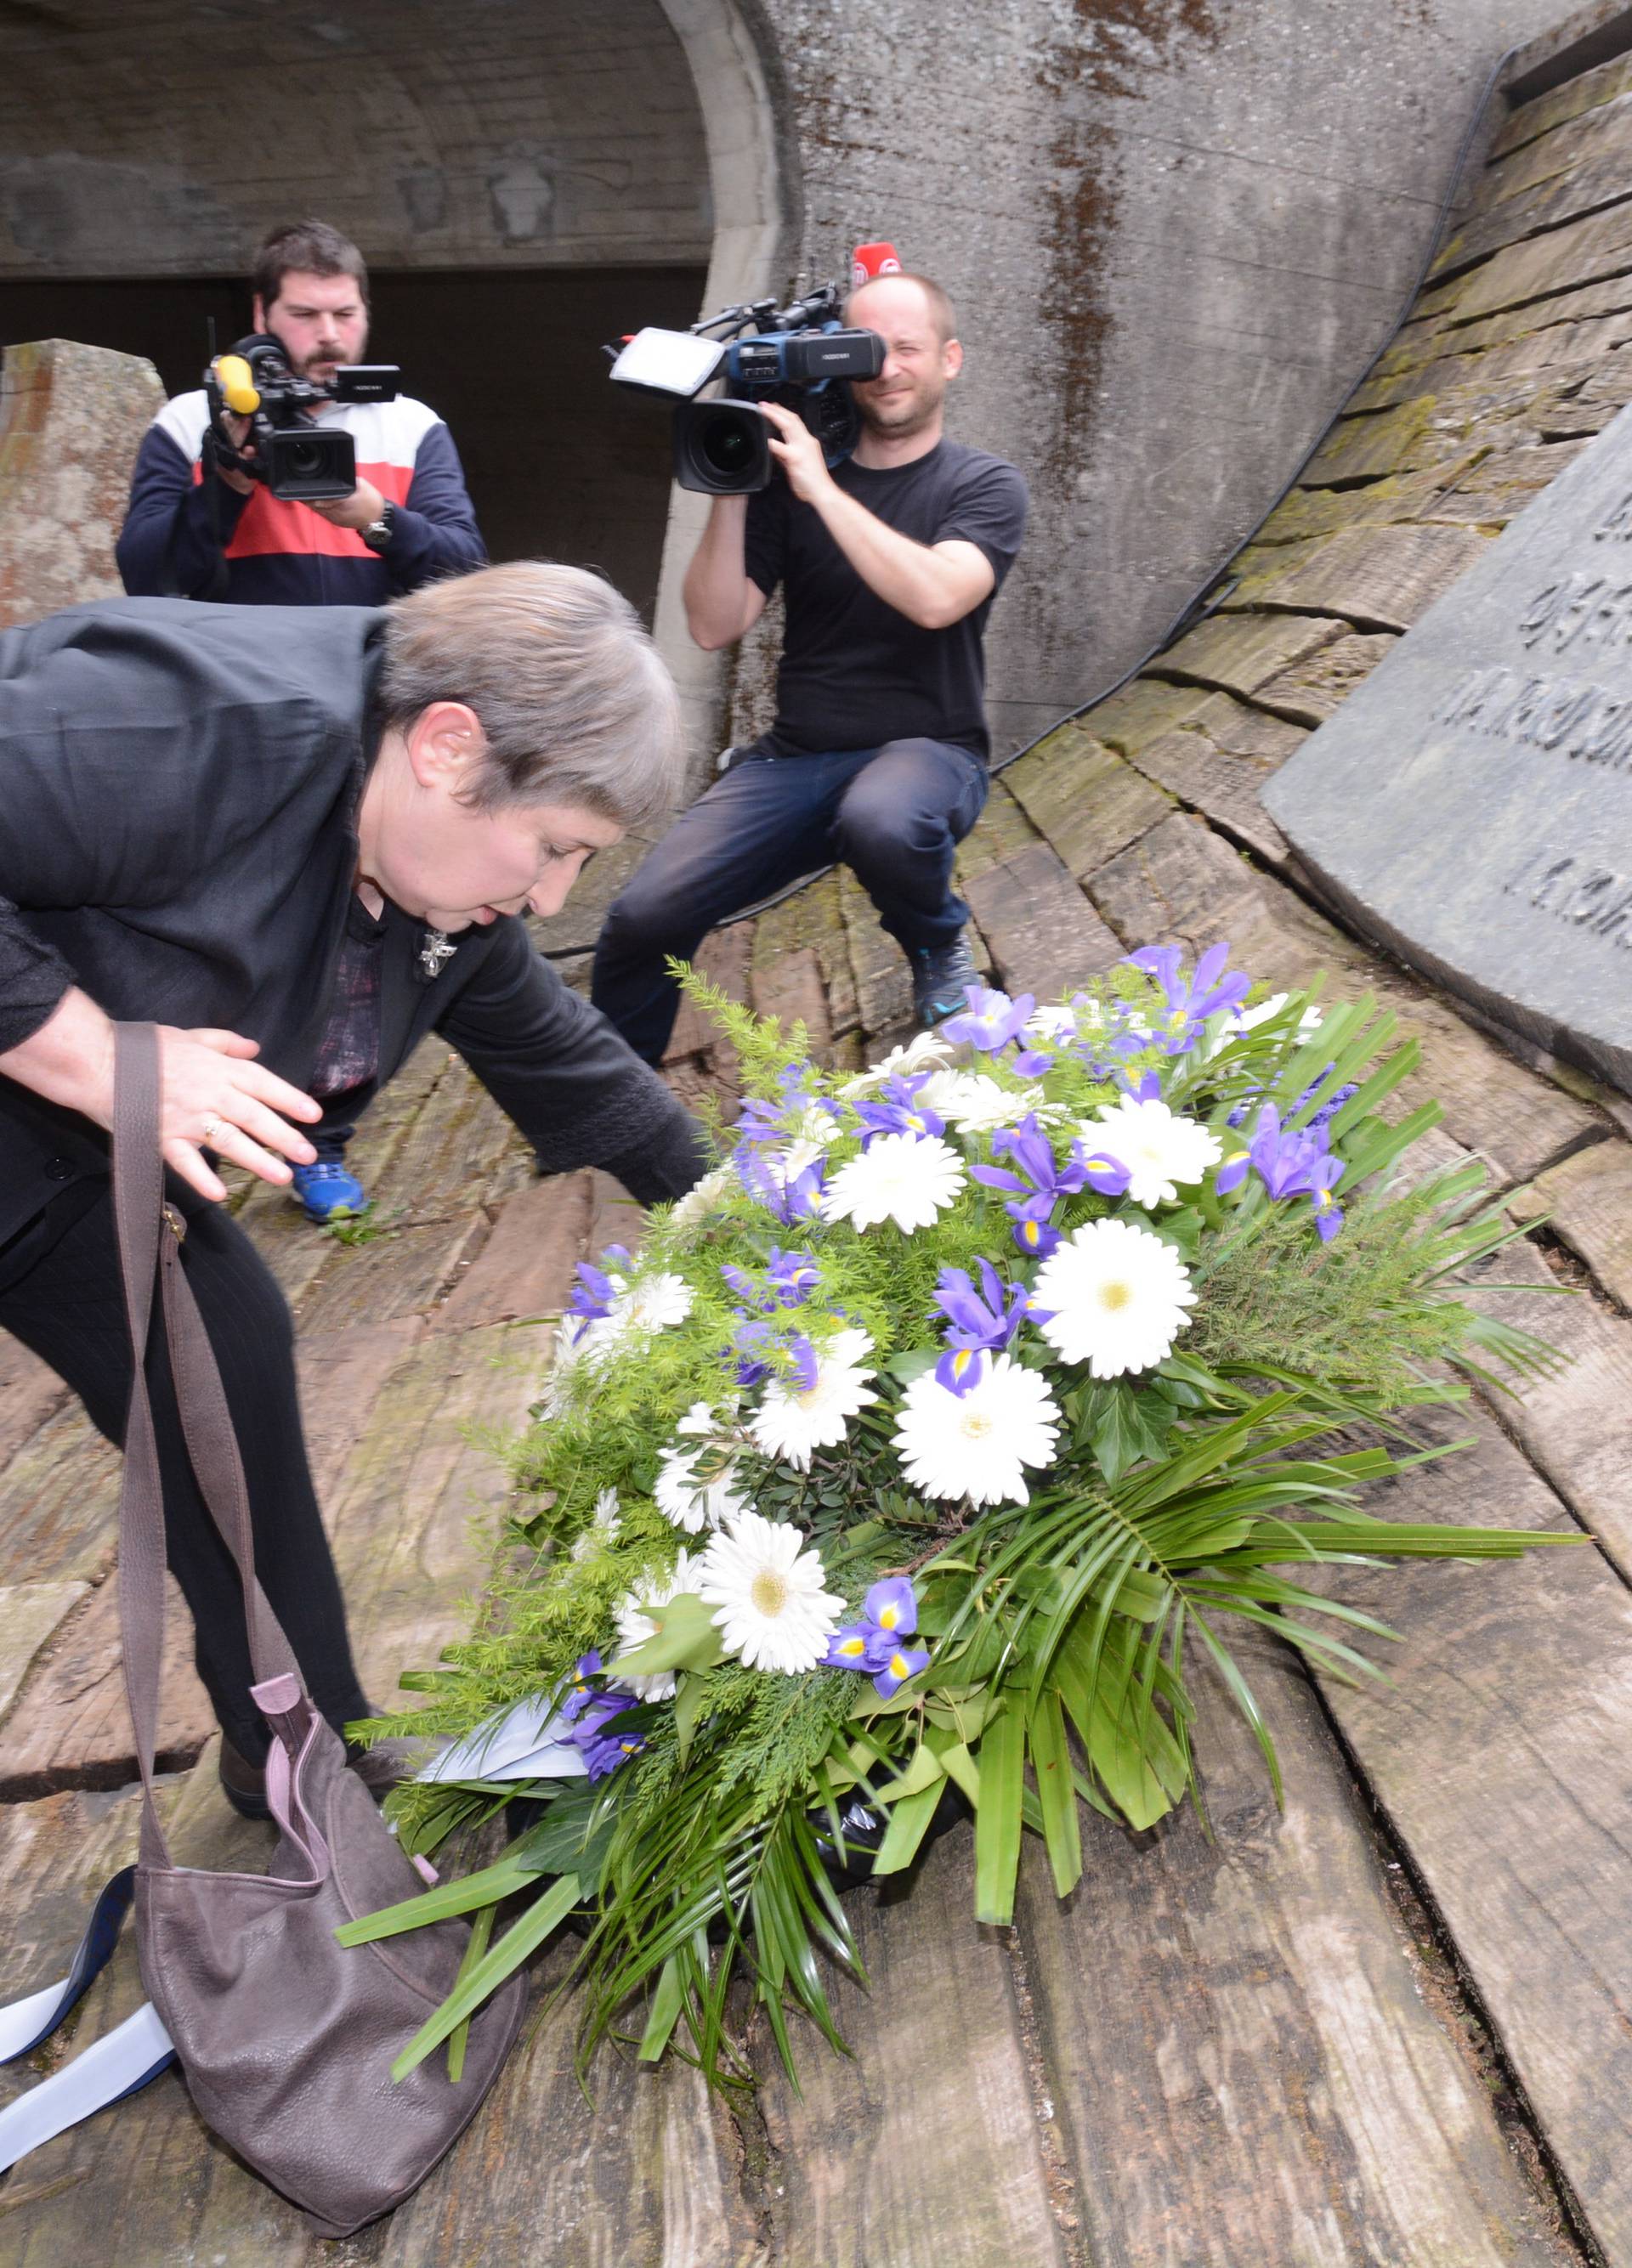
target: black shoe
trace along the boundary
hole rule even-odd
[[[265,1769],[250,1764],[223,1734],[218,1757],[218,1775],[222,1789],[233,1808],[244,1817],[254,1820],[268,1820],[271,1815],[266,1796]]]
[[[964,931],[948,946],[916,949],[909,955],[912,976],[915,1014],[919,1026],[926,1029],[966,1007],[965,988],[980,983],[980,976]]]

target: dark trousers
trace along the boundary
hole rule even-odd
[[[188,1219],[181,1259],[218,1364],[243,1457],[258,1573],[320,1709],[335,1727],[372,1712],[352,1663],[343,1601],[307,1466],[293,1366],[292,1320],[281,1291],[247,1237],[223,1211],[170,1182],[168,1193]],[[132,1374],[107,1182],[73,1187],[0,1250],[0,1325],[28,1346],[73,1388],[102,1434],[122,1443]],[[196,1663],[221,1726],[235,1747],[254,1764],[264,1760],[268,1734],[247,1691],[253,1680],[239,1576],[200,1494],[185,1447],[157,1302],[146,1363],[164,1491],[168,1562],[193,1614]]]
[[[950,889],[954,852],[983,810],[990,784],[986,765],[967,749],[927,739],[888,742],[878,748],[787,757],[757,755],[740,761],[679,818],[609,909],[595,954],[592,998],[646,1061],[660,1062],[671,1033],[680,996],[663,963],[668,956],[688,961],[715,924],[814,869],[837,860],[850,866],[868,893],[884,928],[908,952],[949,946],[969,918],[969,909]]]

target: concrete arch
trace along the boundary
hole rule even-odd
[[[714,227],[705,302],[708,310],[764,295],[784,281],[800,232],[801,180],[774,38],[763,16],[735,0],[661,0],[664,13],[686,55],[701,112],[707,149]],[[654,634],[680,687],[692,740],[692,788],[705,784],[720,732],[727,664],[724,656],[700,652],[687,634],[680,593],[682,578],[707,515],[705,500],[676,489],[672,494],[658,591]]]

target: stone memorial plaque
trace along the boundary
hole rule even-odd
[[[1262,801],[1321,887],[1360,932],[1386,943],[1501,1027],[1632,1092],[1632,410],[1626,411],[1513,523],[1264,788]]]

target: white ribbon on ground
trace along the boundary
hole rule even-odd
[[[174,2058],[172,2041],[151,2001],[60,2070],[0,2111],[0,2171],[5,2170],[41,2145],[146,2083]],[[48,2014],[49,1993],[34,1995],[0,2012],[0,2020],[9,2019],[40,2003]],[[60,1995],[61,1984],[49,1990]]]

